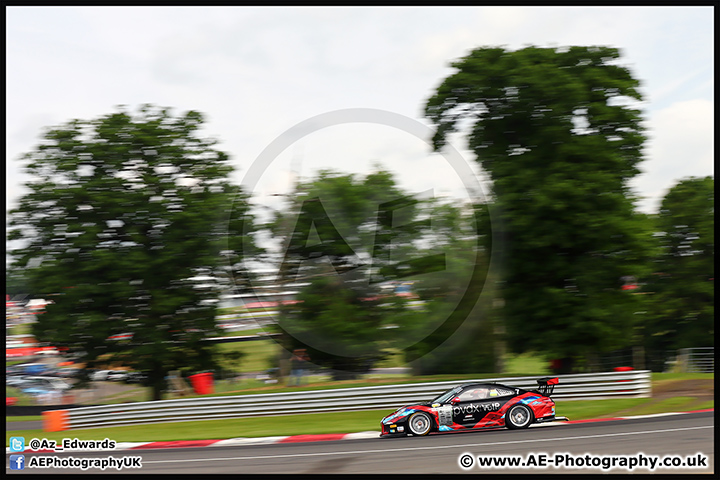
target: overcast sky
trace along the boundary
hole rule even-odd
[[[204,133],[218,139],[237,167],[237,181],[251,187],[258,202],[272,201],[272,194],[288,192],[294,173],[309,177],[321,167],[366,174],[377,163],[395,172],[401,185],[410,191],[462,197],[470,182],[462,176],[479,170],[460,137],[453,144],[460,156],[431,154],[425,134],[429,123],[421,117],[424,104],[444,77],[453,72],[448,64],[480,46],[503,46],[514,49],[530,46],[606,45],[621,48],[623,62],[641,82],[648,135],[641,175],[632,184],[644,199],[638,206],[645,212],[655,212],[660,198],[682,177],[713,175],[714,12],[712,7],[576,7],[298,8],[44,7],[6,8],[6,201],[11,208],[23,190],[17,158],[37,145],[44,127],[55,126],[76,118],[89,120],[115,111],[116,104],[136,108],[142,102],[171,107],[177,113],[195,109],[207,115]],[[467,164],[459,169],[458,157]]]

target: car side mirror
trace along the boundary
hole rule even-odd
[[[449,402],[453,405],[454,405],[460,402],[460,401],[459,397],[455,397]]]

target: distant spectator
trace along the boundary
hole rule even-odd
[[[307,367],[307,362],[309,361],[309,357],[305,349],[297,349],[293,351],[293,355],[291,359],[291,375],[289,385],[295,385],[299,386],[302,382],[302,377],[305,375]]]

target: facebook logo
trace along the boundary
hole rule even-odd
[[[25,447],[24,442],[24,437],[10,437],[10,451],[13,452],[20,452],[24,451]]]
[[[25,456],[23,455],[10,455],[10,462],[9,460],[11,470],[24,470],[25,462]]]

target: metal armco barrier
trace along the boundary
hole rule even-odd
[[[394,409],[405,404],[431,399],[448,389],[460,384],[478,382],[495,382],[525,389],[537,389],[536,377],[508,377],[502,378],[407,384],[280,393],[207,397],[84,407],[62,411],[64,429],[143,424],[197,420],[205,420],[309,413],[319,413],[381,409]],[[650,397],[651,393],[650,370],[568,375],[560,375],[552,398],[557,401]]]

